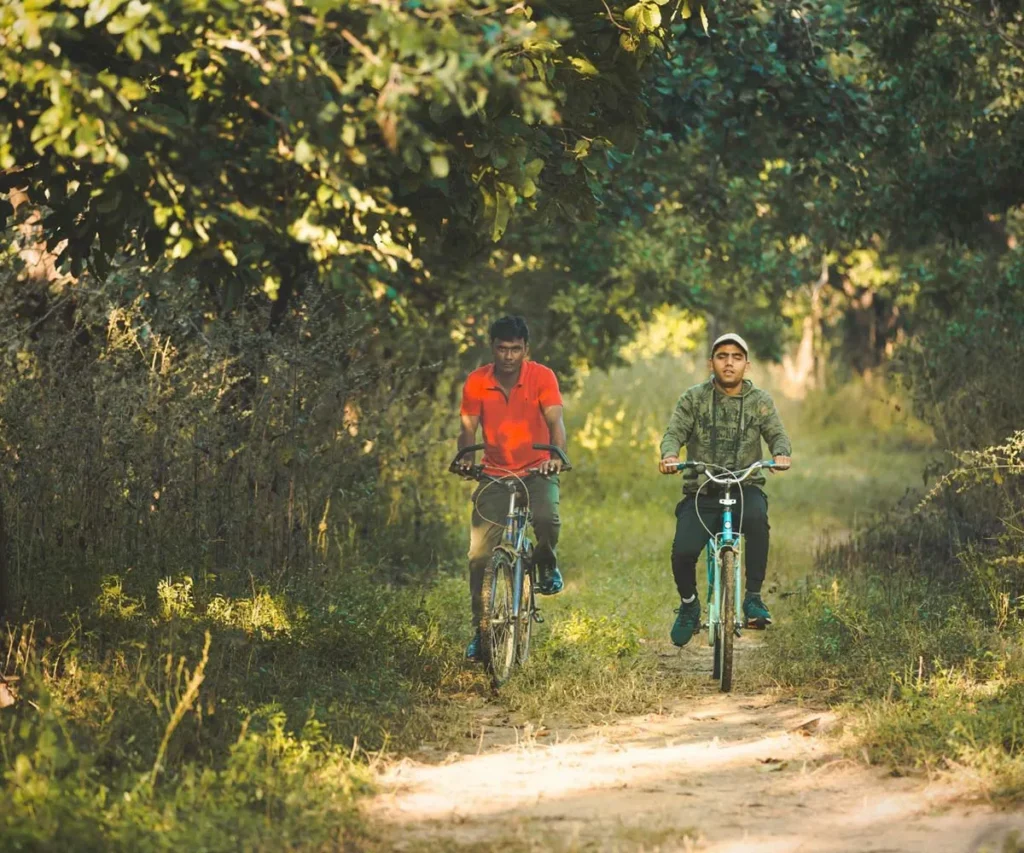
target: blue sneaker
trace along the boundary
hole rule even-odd
[[[701,607],[699,598],[695,596],[692,602],[686,603],[681,602],[673,625],[670,632],[670,637],[673,644],[679,647],[685,646],[695,634],[699,632],[701,625]]]
[[[563,589],[564,585],[562,575],[557,567],[549,571],[542,568],[538,567],[537,593],[547,596],[559,594]]]
[[[470,662],[481,662],[482,658],[480,648],[480,633],[478,629],[466,647],[465,656],[466,660]]]
[[[743,610],[747,627],[751,628],[764,629],[772,623],[772,618],[759,593],[749,593],[744,597]]]

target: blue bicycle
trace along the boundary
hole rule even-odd
[[[528,657],[533,623],[543,621],[535,597],[536,577],[532,554],[533,548],[526,531],[531,520],[527,490],[521,477],[514,475],[499,477],[486,473],[481,463],[466,469],[459,468],[460,459],[485,448],[482,443],[461,449],[448,468],[450,472],[468,479],[490,482],[508,491],[509,503],[502,536],[483,575],[481,594],[480,649],[482,661],[496,689],[507,681],[516,666],[524,663]],[[562,461],[561,474],[573,469],[561,448],[547,444],[534,444],[533,449],[550,451]]]
[[[712,677],[719,681],[721,692],[731,691],[733,670],[733,644],[742,627],[747,627],[742,608],[743,594],[742,547],[742,508],[743,494],[740,485],[754,472],[763,468],[783,468],[771,460],[761,460],[736,473],[724,467],[696,461],[680,462],[674,466],[676,471],[692,469],[708,478],[698,489],[695,500],[699,499],[700,492],[709,481],[724,487],[724,491],[718,503],[723,506],[721,531],[715,532],[704,526],[710,536],[707,547],[708,607],[708,640],[714,651]],[[738,487],[740,510],[739,525],[733,525],[733,508],[738,502],[732,495],[733,486]]]

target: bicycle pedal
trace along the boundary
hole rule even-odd
[[[745,628],[753,630],[766,630],[771,623],[772,622],[761,619],[757,619],[755,620],[747,620],[745,624]]]
[[[533,618],[536,623],[541,624],[545,621],[539,610],[534,610],[533,614]]]

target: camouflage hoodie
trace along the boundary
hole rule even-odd
[[[679,399],[661,442],[661,457],[679,455],[680,448],[686,445],[686,459],[722,465],[732,470],[741,469],[762,458],[761,438],[765,440],[772,456],[791,456],[791,443],[771,397],[766,391],[755,388],[750,380],[743,380],[741,395],[729,396],[714,386],[713,378],[686,390]],[[694,494],[703,479],[691,471],[685,471],[682,491],[687,495]],[[761,472],[757,472],[744,482],[754,485],[763,485],[766,479]]]

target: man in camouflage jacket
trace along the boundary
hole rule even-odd
[[[661,473],[674,473],[681,448],[685,445],[688,459],[740,470],[761,459],[763,438],[780,470],[790,466],[791,444],[771,396],[743,376],[749,364],[747,343],[738,335],[730,333],[720,337],[713,343],[709,365],[713,374],[708,381],[687,389],[679,399],[661,442]],[[709,537],[704,525],[717,533],[721,523],[720,487],[685,468],[682,499],[676,507],[677,524],[672,550],[672,569],[681,603],[670,637],[675,645],[683,647],[699,629],[701,609],[696,586],[696,563]],[[762,628],[771,623],[771,616],[761,597],[769,549],[768,499],[761,488],[766,480],[760,470],[744,481],[742,529],[745,539],[746,589],[743,607],[748,624]]]

